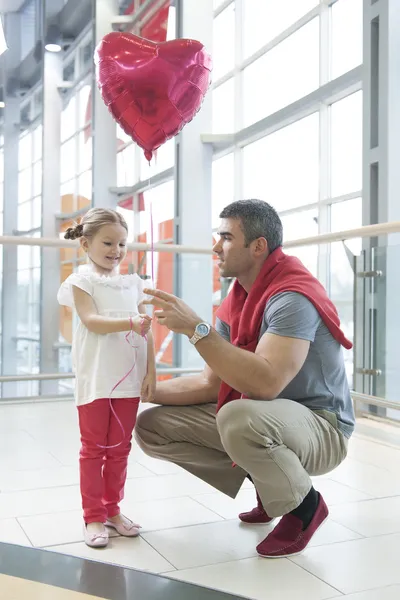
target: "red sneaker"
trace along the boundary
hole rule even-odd
[[[291,514],[284,515],[281,520],[273,531],[257,547],[257,551],[259,556],[267,558],[277,558],[294,556],[304,551],[313,536],[326,520],[329,513],[327,505],[319,493],[319,502],[313,518],[306,530],[302,531],[302,523],[300,519]]]
[[[266,512],[263,507],[262,502],[257,492],[256,491],[257,501],[257,507],[253,508],[251,511],[238,514],[240,520],[244,523],[257,525],[260,524],[265,524],[269,523],[273,520]]]

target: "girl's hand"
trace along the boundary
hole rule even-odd
[[[151,403],[154,401],[156,388],[156,372],[152,373],[147,373],[143,381],[141,391],[141,401],[144,403]]]
[[[152,318],[146,314],[140,314],[132,318],[131,322],[133,331],[143,336],[149,332],[152,322]]]

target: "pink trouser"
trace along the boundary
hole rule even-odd
[[[119,504],[124,496],[124,488],[127,475],[128,458],[131,448],[132,433],[135,425],[140,398],[117,398],[112,400],[114,410],[122,424],[125,432],[124,437],[121,427],[111,409],[109,399],[99,399],[91,403],[78,407],[79,422],[82,446],[80,452],[80,485],[85,523],[98,522],[105,522],[107,518],[112,518],[120,513]],[[122,441],[116,448],[102,448],[98,446],[113,446]]]

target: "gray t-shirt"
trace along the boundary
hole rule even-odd
[[[261,327],[259,339],[266,332],[282,336],[302,339],[310,341],[310,348],[306,359],[300,371],[278,397],[290,399],[302,403],[310,409],[315,411],[322,410],[331,412],[335,414],[338,422],[338,428],[346,437],[350,437],[354,429],[355,420],[353,406],[345,370],[344,357],[341,345],[335,340],[323,322],[317,310],[311,302],[302,294],[291,292],[285,292],[274,296],[267,302]],[[230,329],[228,325],[217,318],[216,329],[223,338],[230,342]]]

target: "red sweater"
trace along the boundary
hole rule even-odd
[[[316,308],[322,320],[334,338],[346,349],[350,349],[353,345],[344,335],[340,327],[340,322],[336,308],[329,298],[323,286],[306,268],[298,258],[284,254],[282,249],[278,248],[268,256],[248,295],[238,281],[235,282],[233,288],[218,310],[216,316],[230,327],[230,335],[232,343],[240,348],[250,351],[255,352],[257,346],[266,304],[271,297],[284,292],[297,292],[306,297]],[[241,394],[222,381],[220,388],[217,410],[230,401],[240,398]]]

